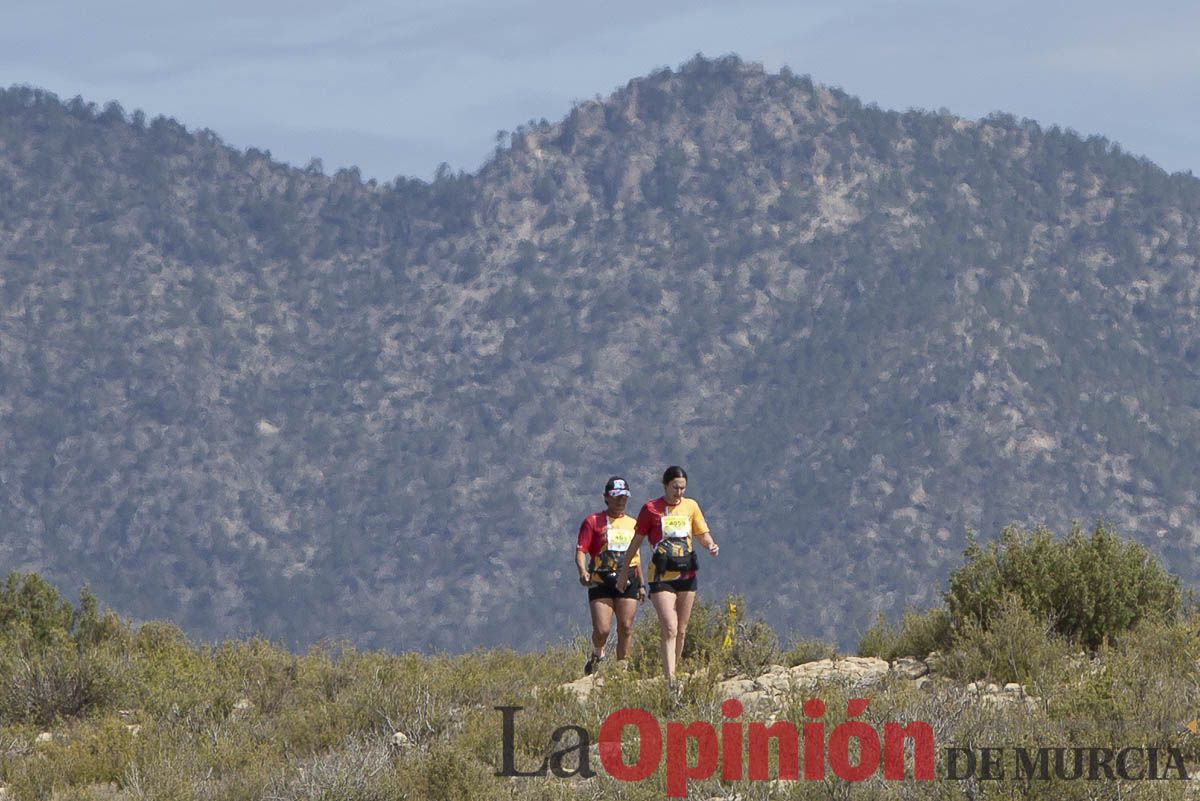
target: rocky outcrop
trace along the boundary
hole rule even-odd
[[[788,700],[797,694],[828,686],[838,686],[856,693],[869,694],[886,683],[904,682],[926,691],[956,686],[956,682],[940,673],[940,656],[932,654],[927,658],[903,657],[890,662],[874,657],[839,657],[823,659],[792,666],[770,665],[758,676],[735,676],[718,683],[718,697],[739,699],[747,710],[771,718]],[[1034,710],[1038,699],[1028,694],[1022,684],[1010,683],[1003,686],[982,682],[971,682],[961,688],[964,693],[985,707],[997,710],[1019,706]],[[604,675],[602,671],[564,684],[560,688],[572,693],[581,703],[589,699],[593,691],[604,686]],[[639,684],[662,682],[660,677],[637,680]]]
[[[965,691],[984,708],[998,711],[1015,707],[1023,707],[1028,710],[1032,711],[1037,708],[1038,699],[1028,694],[1022,685],[1015,683],[1007,683],[1002,687],[994,683],[972,682],[965,686]]]
[[[891,671],[896,677],[912,680],[917,680],[930,674],[931,670],[929,665],[926,661],[912,657],[902,657],[891,663]]]
[[[740,700],[749,709],[777,709],[783,696],[824,684],[840,684],[863,690],[880,685],[887,677],[891,668],[885,660],[871,657],[844,657],[819,660],[790,667],[772,666],[758,678],[734,677],[719,684],[721,696]]]

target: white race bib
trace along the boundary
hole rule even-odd
[[[664,538],[682,538],[687,537],[690,532],[690,517],[683,515],[665,515],[661,518],[662,530],[662,534]]]
[[[624,553],[628,548],[634,536],[634,530],[631,528],[616,528],[609,523],[606,530],[607,542],[607,550],[615,552]]]

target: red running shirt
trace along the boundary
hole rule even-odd
[[[584,551],[594,558],[608,547],[610,526],[618,539],[627,545],[633,538],[635,524],[633,518],[625,515],[615,519],[609,518],[606,512],[601,511],[587,516],[580,526],[577,543],[577,550]],[[633,567],[640,564],[640,553],[634,553],[629,566]],[[617,549],[624,552],[624,546]]]

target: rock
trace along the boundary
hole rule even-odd
[[[765,673],[753,681],[757,689],[761,689],[773,693],[785,692],[795,683],[795,679],[785,667],[778,672],[773,672]]]
[[[53,741],[54,735],[50,732],[40,732],[35,738],[35,743],[40,744],[48,743]]]
[[[561,685],[563,689],[573,692],[580,703],[585,702],[595,688],[603,686],[603,680],[598,673],[594,673],[571,682]]]
[[[1008,683],[1003,688],[993,683],[971,682],[964,687],[967,692],[975,696],[975,702],[985,709],[996,711],[1002,711],[1018,707],[1022,707],[1031,713],[1038,709],[1038,700],[1031,696],[1027,695],[1024,687],[1016,683]]]
[[[910,680],[915,680],[930,674],[930,667],[922,660],[912,657],[902,657],[893,662],[890,669],[892,674],[899,678]]]
[[[393,733],[390,739],[390,743],[392,747],[403,749],[413,747],[413,743],[411,740],[405,733],[397,731]]]
[[[1028,712],[1034,712],[1038,709],[1037,700],[1029,696],[1018,696],[1001,693],[988,693],[980,696],[977,703],[983,708],[998,712],[1018,708],[1023,708]]]
[[[861,687],[880,684],[888,674],[889,667],[886,661],[874,658],[846,657],[838,659],[823,659],[791,667],[773,666],[753,680],[742,675],[722,682],[718,686],[718,695],[723,698],[736,698],[744,704],[748,711],[771,711],[778,707],[780,699],[788,693],[807,690],[823,682],[843,682]]]
[[[595,689],[603,687],[605,682],[603,677],[605,673],[615,669],[628,670],[628,666],[619,662],[613,667],[607,667],[599,672],[591,675],[582,677],[571,682],[559,685],[559,688],[573,693],[581,703],[587,700]],[[643,687],[649,684],[662,685],[662,676],[648,677],[632,681],[636,686]],[[684,682],[690,677],[688,673],[681,672],[677,674],[677,680]]]
[[[886,661],[872,657],[842,657],[844,658],[824,659],[792,667],[789,672],[797,684],[813,685],[819,682],[832,682],[845,681],[858,685],[880,684],[888,674],[889,666]]]
[[[720,698],[736,698],[743,701],[748,694],[756,692],[761,689],[760,685],[753,679],[749,679],[741,677],[736,677],[719,683],[718,688],[718,694]]]
[[[764,690],[754,690],[738,696],[730,695],[723,696],[729,698],[736,697],[743,704],[745,711],[748,715],[753,715],[756,719],[761,720],[773,715],[780,703],[780,697],[775,693]]]
[[[141,728],[140,724],[126,724],[125,727],[132,737],[136,737],[140,734]]]

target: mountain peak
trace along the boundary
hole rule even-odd
[[[617,472],[633,482],[636,502],[657,496],[656,478],[667,463],[687,466],[693,493],[723,544],[721,560],[703,565],[705,592],[739,591],[782,631],[850,639],[878,612],[933,600],[968,531],[1103,517],[1150,547],[1187,580],[1200,574],[1190,544],[1200,533],[1188,468],[1197,458],[1199,192],[1194,178],[1170,175],[1106,142],[998,114],[972,123],[944,112],[886,112],[809,80],[728,58],[699,59],[634,80],[606,99],[581,103],[559,122],[524,127],[478,172],[372,187],[349,171],[331,177],[225,147],[218,137],[17,88],[0,96],[0,345],[0,445],[11,457],[0,477],[0,555],[70,586],[86,582],[125,615],[174,618],[202,637],[253,629],[298,644],[339,636],[370,646],[448,648],[552,639],[586,617],[568,562],[579,520],[597,507],[602,479]]]

